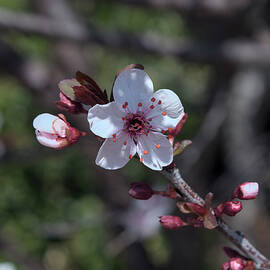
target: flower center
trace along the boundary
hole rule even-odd
[[[128,133],[133,137],[137,136],[135,135],[148,134],[151,128],[151,125],[149,125],[149,121],[146,120],[143,112],[137,112],[136,114],[128,113],[125,119],[124,128],[124,130]]]

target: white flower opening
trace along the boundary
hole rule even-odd
[[[168,129],[175,127],[185,112],[177,95],[170,90],[164,89],[159,90],[153,93],[153,84],[151,79],[143,70],[137,69],[130,69],[121,73],[114,82],[113,93],[115,101],[104,105],[96,105],[89,110],[88,117],[91,131],[98,136],[106,139],[100,149],[96,159],[96,164],[106,169],[117,169],[122,167],[137,153],[142,163],[154,170],[162,170],[162,167],[169,165],[173,159],[173,151],[172,146],[167,138],[164,134]]]

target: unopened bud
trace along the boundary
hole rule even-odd
[[[136,199],[141,200],[147,200],[151,198],[153,194],[153,190],[152,189],[148,184],[144,183],[139,183],[135,182],[137,183],[131,183],[130,187],[129,192],[128,192],[130,196]]]
[[[180,217],[176,216],[161,216],[160,218],[160,222],[162,226],[166,229],[175,229],[179,228],[183,226],[185,226],[185,224]]]
[[[242,210],[242,203],[238,201],[227,201],[229,202],[225,202],[224,205],[223,213],[229,216],[234,216]]]
[[[230,270],[230,266],[229,262],[226,262],[222,264],[222,270]]]
[[[76,101],[73,101],[69,98],[62,92],[60,91],[59,95],[60,99],[60,100],[56,102],[56,106],[61,110],[67,111],[67,112],[75,114],[83,113],[87,113],[87,112],[83,107],[81,103]]]
[[[244,261],[240,258],[232,258],[229,262],[230,268],[228,269],[233,270],[243,270],[245,265]]]
[[[259,189],[259,186],[257,182],[245,182],[236,187],[236,188],[233,193],[233,197],[236,198],[243,200],[247,200],[254,199],[257,197]]]

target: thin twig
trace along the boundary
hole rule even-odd
[[[253,246],[249,241],[241,232],[235,231],[227,224],[220,218],[218,220],[218,225],[217,230],[221,232],[232,242],[249,258],[255,263],[256,269],[266,270],[270,268],[270,261]],[[178,168],[169,169],[165,170],[165,168],[162,172],[166,177],[180,192],[186,199],[187,201],[198,204],[204,206],[204,200],[195,192],[193,190],[185,181],[182,177]]]

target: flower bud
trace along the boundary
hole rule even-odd
[[[230,270],[230,266],[229,262],[226,262],[222,264],[222,270]]]
[[[259,186],[257,182],[245,182],[236,187],[236,188],[233,193],[233,197],[236,198],[243,200],[246,200],[255,199],[257,195],[259,190]]]
[[[225,202],[224,205],[223,213],[229,216],[234,216],[242,210],[242,203],[238,201],[227,201],[229,202]]]
[[[130,196],[136,199],[141,200],[147,200],[151,198],[154,193],[152,189],[148,184],[144,183],[140,183],[136,182],[137,183],[133,182],[135,183],[131,183],[130,187],[129,192],[128,192]]]
[[[73,101],[69,98],[62,92],[60,91],[59,95],[60,99],[60,100],[56,102],[56,106],[61,110],[67,111],[67,112],[75,114],[83,113],[87,113],[87,111],[85,110],[80,102]]]
[[[36,131],[36,136],[39,143],[45,146],[57,149],[61,149],[65,147],[69,146],[74,143],[78,140],[80,136],[84,136],[86,133],[81,132],[75,128],[70,126],[70,124],[65,119],[64,115],[55,116],[48,113],[44,113],[37,116],[34,120],[33,125]]]
[[[181,218],[177,216],[161,216],[160,218],[160,222],[162,226],[166,229],[175,229],[179,228],[183,226],[185,226],[185,225]]]
[[[229,262],[230,268],[228,269],[233,270],[243,270],[245,265],[244,261],[240,258],[232,258]]]
[[[174,128],[169,128],[168,131],[168,135],[174,138],[181,132],[187,119],[188,115],[189,114],[185,113],[182,116],[182,117],[178,123]]]

